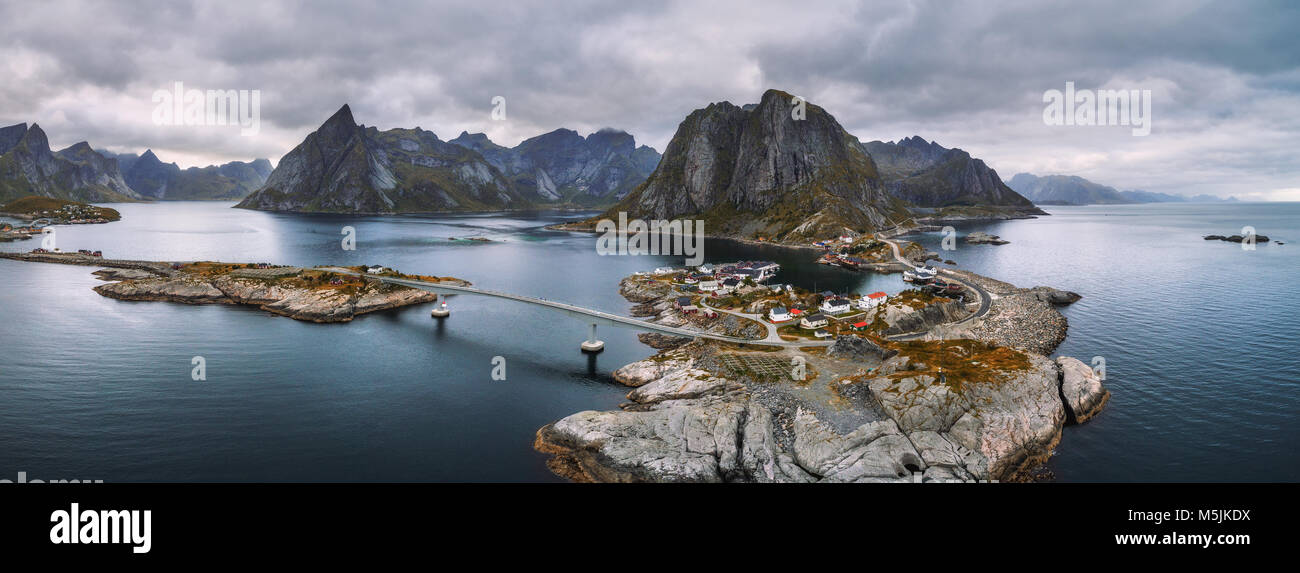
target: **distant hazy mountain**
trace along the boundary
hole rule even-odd
[[[100,154],[117,160],[124,174],[124,179],[133,190],[145,197],[168,200],[224,200],[241,199],[262,186],[273,169],[268,159],[259,159],[249,162],[232,162],[222,165],[181,169],[174,163],[164,163],[149,149],[141,155],[129,154],[116,154],[99,149]]]
[[[862,145],[876,164],[890,194],[919,207],[963,207],[970,206],[999,207],[1031,214],[1042,214],[1031,201],[1003,183],[996,172],[979,159],[960,149],[948,149],[916,135],[896,142],[871,141]]]
[[[518,193],[502,172],[476,151],[440,140],[434,133],[418,129],[394,129],[383,131],[355,123],[349,107],[345,104],[319,128],[282,158],[263,186],[240,203],[237,207],[273,211],[370,213],[495,210],[528,208],[533,204]]]
[[[1052,175],[1041,177],[1026,173],[1018,173],[1007,182],[1009,186],[1035,203],[1041,205],[1075,205],[1133,203],[1137,201],[1124,196],[1114,188],[1096,183],[1078,176]]]
[[[1075,176],[1056,175],[1042,176],[1019,172],[1006,183],[1036,204],[1047,205],[1131,204],[1136,203],[1192,202],[1226,202],[1237,201],[1232,197],[1224,198],[1208,195],[1186,196],[1138,190],[1122,191]]]
[[[1223,198],[1215,196],[1202,194],[1193,196],[1187,196],[1156,192],[1152,192],[1140,190],[1133,190],[1129,191],[1120,191],[1121,195],[1134,202],[1139,203],[1183,202],[1192,203],[1219,202],[1234,202],[1238,200],[1234,197]]]
[[[709,235],[792,241],[838,235],[845,230],[866,231],[883,228],[908,217],[905,202],[888,194],[870,154],[822,107],[807,103],[804,120],[792,119],[790,94],[769,89],[756,105],[737,106],[728,102],[713,103],[688,115],[681,123],[650,177],[604,216],[610,217],[619,211],[644,219],[703,218]]]
[[[39,126],[22,123],[0,129],[0,203],[31,195],[85,202],[133,201],[141,199],[124,180],[117,161],[96,154],[86,142],[80,142],[58,152],[51,151],[47,136]]]
[[[476,151],[509,178],[517,191],[530,200],[541,202],[565,201],[584,206],[610,205],[625,196],[648,177],[660,161],[660,153],[647,146],[636,146],[633,136],[623,131],[608,129],[600,130],[584,138],[572,130],[559,129],[528,139],[513,148],[507,148],[490,141],[485,134],[464,132],[450,142]]]

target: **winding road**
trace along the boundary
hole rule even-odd
[[[991,308],[992,298],[991,294],[977,284],[954,274],[945,269],[937,269],[944,277],[962,284],[978,295],[979,299],[979,307],[976,312],[952,323],[954,325],[960,325],[985,316]],[[881,238],[881,240],[889,245],[896,260],[912,269],[920,268],[902,256],[900,249],[895,241]],[[903,340],[918,338],[926,333],[915,333],[913,334],[898,335],[890,339]]]

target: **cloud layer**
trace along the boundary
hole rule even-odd
[[[631,4],[590,1],[495,3],[386,2],[381,4],[282,2],[123,3],[0,0],[0,124],[40,122],[57,146],[84,140],[115,151],[154,151],[185,166],[283,155],[345,102],[359,122],[384,128],[421,126],[448,140],[463,130],[484,132],[504,145],[563,126],[585,133],[613,125],[662,150],[685,114],[712,101],[752,102],[768,87],[788,90],[828,109],[858,138],[890,140],[915,134],[973,152],[1008,178],[1017,171],[1076,174],[1124,189],[1294,200],[1300,178],[1300,6],[1294,3],[1157,1],[1088,3],[952,2],[678,2],[647,0]],[[1133,137],[1127,127],[1047,126],[1042,120],[1044,90],[1063,89],[1068,80],[1081,88],[1152,90],[1154,123],[1149,137]],[[154,126],[152,94],[181,80],[190,88],[261,90],[261,134],[242,138],[237,127]],[[506,121],[491,119],[493,96],[506,97]]]

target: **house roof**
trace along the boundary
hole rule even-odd
[[[690,296],[681,296],[676,299],[676,302],[681,305],[686,305],[690,304],[691,300]]]
[[[866,327],[868,323],[864,321],[856,323],[855,322],[852,326],[856,328],[864,328]]]
[[[876,293],[871,293],[866,296],[870,299],[875,299],[887,297],[887,294],[884,292],[874,292]]]
[[[776,307],[772,309],[771,310],[772,313],[780,314],[784,314],[789,313],[787,309],[783,307]]]
[[[811,322],[822,321],[826,320],[826,316],[819,314],[814,314],[805,318]]]

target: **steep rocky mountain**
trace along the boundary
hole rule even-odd
[[[0,129],[0,202],[31,195],[85,202],[133,201],[141,199],[123,179],[116,160],[106,158],[94,152],[86,142],[80,142],[56,153],[50,149],[47,136],[38,125],[17,124]]]
[[[891,194],[918,207],[945,208],[955,211],[965,207],[994,207],[1009,211],[1027,214],[1043,214],[1031,202],[1008,186],[981,160],[960,149],[949,149],[915,135],[896,142],[871,141],[862,145],[874,159]]]
[[[259,159],[249,162],[232,162],[222,165],[182,169],[174,163],[164,163],[149,149],[141,155],[127,154],[116,154],[100,150],[99,154],[117,160],[123,171],[125,181],[136,192],[146,197],[168,200],[222,200],[241,199],[262,186],[273,169],[268,159]]]
[[[1048,205],[1122,204],[1135,202],[1112,187],[1099,184],[1077,176],[1053,175],[1039,177],[1029,173],[1017,173],[1007,184],[1037,204]]]
[[[647,178],[659,161],[660,153],[647,146],[637,146],[632,135],[613,129],[600,130],[584,138],[573,130],[560,129],[528,139],[513,148],[497,145],[481,133],[471,134],[465,132],[449,141],[476,151],[511,180],[516,190],[525,197],[538,202],[567,202],[584,206],[608,206],[621,199]]]
[[[862,232],[888,227],[909,216],[905,204],[888,193],[873,160],[854,137],[848,134],[832,116],[819,106],[807,103],[803,120],[794,118],[791,94],[769,89],[757,104],[740,107],[727,102],[715,103],[689,114],[679,127],[651,176],[604,216],[613,217],[623,210],[631,217],[650,219],[703,218],[708,235],[793,241],[837,235],[847,230]]]
[[[345,105],[282,159],[262,187],[240,203],[236,207],[274,211],[376,213],[525,209],[532,204],[512,188],[511,182],[479,153],[461,146],[439,140],[434,133],[418,129],[394,129],[383,131],[355,123],[349,107]]]

